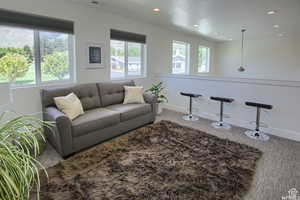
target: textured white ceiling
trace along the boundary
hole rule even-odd
[[[300,33],[300,0],[98,0],[100,4],[98,5],[99,9],[103,9],[126,16],[141,19],[159,25],[176,27],[183,30],[188,31],[202,35],[212,39],[223,40],[229,40],[231,37],[234,41],[240,39],[240,31],[243,26],[247,29],[247,38],[259,39],[267,37],[278,37],[279,34],[286,35]],[[90,4],[91,0],[67,0],[76,3]],[[267,15],[268,10],[275,10],[278,12],[274,15]],[[161,13],[154,13],[152,8],[161,8]],[[280,26],[277,29],[273,27],[275,24]],[[194,28],[194,24],[200,25]]]

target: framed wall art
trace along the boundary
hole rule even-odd
[[[89,69],[104,68],[104,43],[87,43],[87,50],[86,48],[87,54],[87,68]]]

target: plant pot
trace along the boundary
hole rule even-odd
[[[162,113],[163,107],[162,109],[162,104],[161,103],[157,103],[157,110],[156,114],[159,115]]]

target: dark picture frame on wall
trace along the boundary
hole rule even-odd
[[[104,43],[88,43],[87,46],[87,68],[93,69],[98,68],[104,68]]]

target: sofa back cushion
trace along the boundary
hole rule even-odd
[[[105,82],[97,83],[99,90],[101,102],[103,107],[115,104],[119,104],[123,103],[125,94],[124,96],[125,91],[124,90],[124,86],[135,86],[135,85],[134,81],[130,80],[132,81],[113,82]]]
[[[66,87],[52,88],[42,89],[41,92],[41,96],[43,107],[55,106],[54,97],[66,96],[67,95],[73,92],[80,100],[82,104],[84,110],[87,110],[95,108],[101,107],[101,102],[100,100],[98,88],[96,84],[81,84],[79,85]]]

